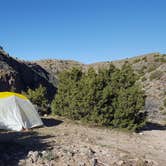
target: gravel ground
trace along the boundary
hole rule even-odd
[[[91,127],[79,124],[79,123],[76,124],[69,120],[58,120],[50,117],[43,119],[46,126],[41,128],[35,129],[31,131],[25,132],[0,132],[0,140],[1,144],[0,149],[1,156],[0,157],[0,165],[5,166],[9,165],[32,166],[30,165],[39,166],[87,166],[110,166],[114,165],[129,166],[129,165],[134,166],[165,166],[166,160],[165,156],[166,152],[166,136],[165,127],[152,125],[148,128],[140,133],[130,133],[102,128]]]

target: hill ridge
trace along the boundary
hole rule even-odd
[[[162,121],[166,122],[166,108],[164,105],[164,100],[166,97],[166,55],[158,53],[151,53],[126,59],[109,62],[101,62],[90,64],[85,64],[72,60],[60,60],[52,59],[33,61],[26,61],[17,59],[12,57],[2,49],[0,49],[0,91],[8,91],[13,90],[19,92],[24,91],[29,88],[35,89],[41,84],[46,87],[49,95],[48,98],[52,99],[55,95],[58,83],[58,75],[61,71],[70,69],[73,67],[81,67],[85,72],[89,67],[93,67],[96,71],[102,68],[108,68],[111,62],[117,67],[119,68],[125,63],[131,64],[134,70],[140,77],[139,81],[142,84],[147,96],[145,109],[147,110],[149,115],[149,119],[158,122]]]

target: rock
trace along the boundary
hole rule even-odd
[[[144,135],[144,133],[140,132],[139,135]]]
[[[116,163],[120,166],[126,163],[122,160],[121,160]]]
[[[49,115],[45,114],[44,113],[44,117],[47,117]]]
[[[32,152],[34,151],[30,151],[28,154],[28,158],[31,158],[32,163],[34,163],[38,160],[39,156],[39,152],[37,151]]]
[[[29,151],[27,157],[31,157],[33,155],[33,151]]]
[[[96,153],[93,149],[89,148],[88,149],[86,155],[87,153],[88,157],[92,158],[95,153]]]
[[[75,153],[76,152],[70,151],[68,151],[67,154],[68,156],[73,157]]]
[[[34,89],[38,87],[39,87],[40,84],[45,87],[49,93],[48,99],[49,98],[51,99],[55,94],[56,90],[55,83],[51,82],[51,77],[49,73],[40,66],[35,63],[25,62],[9,56],[5,51],[0,50],[0,91],[10,91],[10,90],[19,92],[28,90],[26,89],[29,88]]]
[[[77,165],[80,166],[85,166],[87,165],[83,162],[81,162]]]

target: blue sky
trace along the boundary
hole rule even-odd
[[[22,59],[31,60],[44,59],[49,58],[54,59],[71,59],[86,63],[91,63],[101,61],[110,61],[152,52],[157,52],[166,53],[166,0],[0,0],[0,4],[1,8],[0,13],[0,43],[9,54]]]

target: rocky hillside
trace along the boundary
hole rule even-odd
[[[57,80],[58,78],[58,73],[64,70],[69,69],[73,67],[80,67],[84,70],[86,70],[90,67],[92,67],[96,69],[94,70],[98,70],[101,68],[105,68],[109,67],[110,63],[113,63],[116,67],[120,68],[124,63],[128,63],[131,64],[136,73],[140,76],[139,82],[141,82],[145,90],[147,96],[145,109],[147,110],[149,115],[149,119],[154,121],[161,122],[165,122],[166,120],[166,106],[164,106],[164,100],[166,100],[166,55],[165,55],[158,53],[150,53],[152,54],[148,54],[139,56],[132,58],[117,61],[109,62],[101,62],[88,65],[82,64],[78,62],[74,61],[51,60],[48,60],[36,61],[37,64],[41,66]]]
[[[131,64],[136,73],[140,75],[139,83],[141,82],[145,90],[147,96],[145,109],[147,110],[149,115],[149,119],[159,122],[166,122],[166,104],[164,104],[164,100],[166,100],[166,55],[158,53],[153,53],[122,60],[111,62],[104,62],[96,63],[88,65],[80,63],[75,61],[69,60],[53,60],[49,59],[45,60],[29,62],[15,59],[10,56],[1,48],[0,51],[0,91],[6,91],[13,90],[19,92],[23,90],[24,92],[28,87],[33,89],[37,87],[41,84],[46,87],[50,98],[52,98],[56,92],[56,88],[58,83],[58,73],[64,70],[69,69],[73,67],[79,67],[86,71],[90,67],[96,68],[94,70],[98,70],[101,68],[109,67],[110,63],[113,63],[116,67],[120,68],[125,62]]]
[[[53,97],[56,91],[56,89],[50,81],[51,75],[44,69],[40,66],[34,63],[26,62],[21,61],[13,58],[2,49],[0,49],[0,91],[14,91],[19,92],[24,91],[28,88],[34,89],[38,87],[41,84],[46,87],[49,92],[49,96],[52,97]]]

